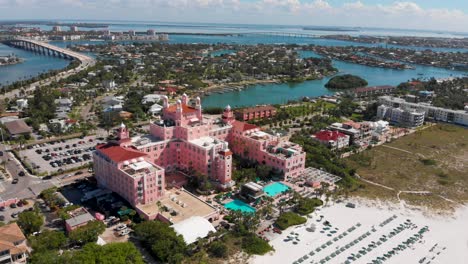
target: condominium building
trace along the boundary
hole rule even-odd
[[[468,110],[455,110],[438,107],[433,106],[427,103],[416,103],[408,102],[401,98],[388,96],[379,97],[379,103],[388,107],[405,109],[409,111],[413,111],[420,112],[424,113],[425,118],[429,120],[452,123],[465,126],[468,126]]]
[[[393,107],[392,106],[380,105],[377,109],[377,118],[382,119],[389,120],[393,124],[404,127],[418,127],[423,125],[425,116],[424,112],[413,109],[409,109]]]
[[[350,144],[359,146],[363,146],[368,144],[371,138],[372,130],[369,122],[361,122],[347,121],[342,123],[335,123],[331,124],[328,128],[334,131],[338,131],[350,137]]]
[[[119,128],[118,139],[102,145],[98,145],[94,154],[94,167],[97,180],[100,186],[116,192],[137,208],[147,205],[153,204],[166,198],[166,172],[177,171],[183,171],[190,175],[201,174],[205,175],[220,188],[225,189],[233,186],[235,182],[231,179],[232,171],[232,154],[236,154],[270,166],[285,177],[292,177],[299,176],[304,169],[305,163],[305,153],[300,146],[261,131],[256,126],[235,120],[233,112],[229,106],[225,107],[222,118],[203,115],[200,97],[191,101],[185,93],[175,104],[170,105],[167,96],[162,97],[163,106],[161,119],[150,124],[149,135],[130,137],[128,129],[123,125]],[[146,212],[142,209],[143,214],[150,218]]]
[[[52,29],[53,32],[61,32],[62,30],[60,26],[53,26]]]

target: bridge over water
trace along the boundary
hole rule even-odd
[[[248,32],[244,33],[233,33],[228,35],[237,36],[270,36],[274,37],[303,38],[319,38],[320,36],[321,35],[311,34],[302,33],[284,32]]]
[[[67,59],[74,59],[78,60],[82,63],[86,64],[90,63],[94,61],[94,59],[88,56],[66,49],[55,46],[44,42],[23,38],[17,38],[13,39],[4,40],[3,43],[9,46],[13,47],[32,51],[40,53],[45,55],[61,57]]]

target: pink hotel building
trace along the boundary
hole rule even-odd
[[[203,116],[200,98],[191,101],[185,94],[174,104],[169,106],[168,97],[163,97],[163,110],[162,119],[150,124],[150,134],[143,136],[139,136],[130,138],[128,129],[122,125],[118,133],[118,140],[111,141],[106,144],[98,145],[94,154],[94,170],[99,186],[107,188],[119,194],[135,207],[156,202],[165,196],[165,171],[171,171],[180,169],[193,170],[206,175],[221,188],[229,188],[235,184],[231,178],[232,172],[232,157],[233,153],[272,167],[288,178],[299,176],[305,169],[305,153],[299,145],[261,131],[257,126],[235,120],[234,114],[228,105],[225,109],[221,119],[211,116]]]

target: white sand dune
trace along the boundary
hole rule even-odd
[[[307,259],[297,263],[317,263],[329,256],[331,258],[326,263],[344,263],[348,261],[352,263],[370,263],[378,257],[383,257],[388,252],[395,248],[426,226],[430,229],[422,235],[421,239],[405,249],[400,250],[382,263],[440,263],[461,264],[468,263],[468,207],[462,207],[452,216],[428,216],[419,211],[367,205],[358,203],[356,209],[347,208],[344,204],[336,204],[322,209],[314,213],[312,219],[309,219],[306,225],[290,228],[269,243],[275,248],[275,252],[262,256],[255,256],[250,259],[251,264],[280,264],[293,263],[307,254]],[[282,241],[288,236],[297,237],[290,232],[298,233],[299,240],[295,246],[292,241],[286,242]],[[355,230],[348,232],[343,238],[333,241],[337,237],[352,226],[355,226]],[[352,245],[349,244],[367,232],[369,235]],[[327,219],[331,224],[331,228],[325,231],[323,223]],[[309,232],[305,229],[314,223],[316,227],[315,232]],[[395,218],[382,227],[378,225],[395,215]],[[329,241],[330,245],[317,252],[316,249]],[[389,235],[399,226],[401,230],[394,235]],[[349,258],[353,254],[362,256],[353,260]],[[385,234],[387,241],[377,243]],[[366,253],[363,255],[358,252],[367,247]],[[342,251],[334,257],[330,256],[338,250]],[[322,221],[317,222],[321,215],[325,216]],[[314,251],[313,256],[309,255],[310,251]],[[337,232],[331,235],[331,229]],[[362,224],[357,228],[356,223]]]

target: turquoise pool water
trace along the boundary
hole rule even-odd
[[[256,212],[255,208],[252,207],[240,200],[234,200],[226,204],[224,204],[225,209],[240,211],[250,213],[254,213]]]
[[[279,182],[275,182],[264,187],[263,189],[266,194],[271,197],[273,197],[291,188]]]

